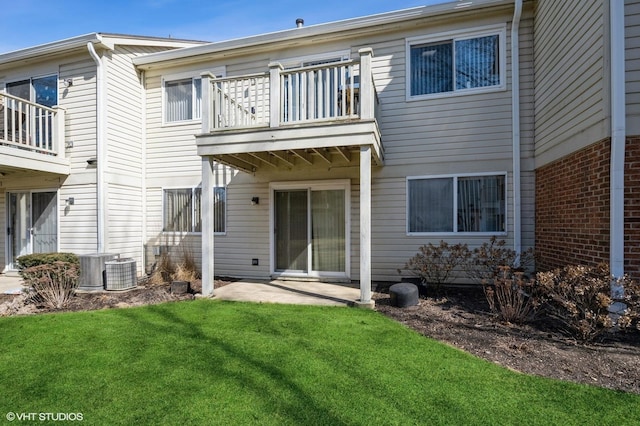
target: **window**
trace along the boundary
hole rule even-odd
[[[183,189],[165,189],[163,201],[163,232],[201,232],[201,188],[185,188]],[[226,230],[226,189],[222,187],[216,187],[214,190],[214,232],[223,234]]]
[[[504,31],[493,30],[488,32],[461,35],[447,38],[429,39],[423,38],[408,40],[407,47],[407,54],[409,59],[408,74],[408,96],[412,97],[451,93],[463,91],[474,91],[490,88],[502,87],[506,51],[504,45]]]
[[[201,108],[202,90],[200,78],[188,78],[183,80],[165,81],[164,85],[165,103],[165,123],[174,122],[187,121],[201,118]]]
[[[506,233],[506,175],[496,175],[425,177],[414,177],[408,178],[407,185],[407,229],[409,234],[438,233]]]

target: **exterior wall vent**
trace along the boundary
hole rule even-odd
[[[106,274],[105,290],[125,290],[137,287],[137,275],[136,260],[129,258],[124,258],[105,262]]]

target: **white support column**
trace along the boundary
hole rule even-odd
[[[201,97],[202,111],[201,130],[203,134],[210,133],[215,126],[214,115],[215,111],[214,105],[213,82],[215,76],[209,72],[205,72],[201,74],[201,82],[202,92]]]
[[[202,176],[201,213],[202,235],[202,296],[212,296],[214,288],[214,217],[213,210],[214,206],[213,187],[214,178],[213,169],[213,162],[210,157],[202,156]]]
[[[279,63],[275,62],[269,64],[270,71],[269,80],[269,121],[270,127],[279,127],[281,107],[280,106],[281,93],[280,80],[280,73],[285,68]]]
[[[370,48],[363,48],[358,51],[360,58],[360,100],[361,104],[360,119],[374,119],[374,95],[375,93],[373,85],[372,72],[372,66],[373,50]]]
[[[374,303],[371,299],[371,146],[361,146],[360,149],[360,299],[355,303],[358,306],[373,308]]]
[[[55,111],[55,116],[53,122],[53,148],[58,158],[65,158],[66,154],[65,127],[65,116],[66,110],[58,106],[52,107]]]

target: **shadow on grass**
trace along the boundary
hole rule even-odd
[[[147,315],[136,309],[121,309],[114,313],[133,321],[147,334],[171,333],[176,337],[193,340],[199,346],[209,347],[231,359],[234,363],[227,362],[218,355],[208,351],[189,351],[189,357],[197,356],[201,359],[184,359],[185,363],[193,364],[191,368],[205,367],[209,376],[216,377],[232,378],[239,388],[249,391],[274,413],[265,413],[265,415],[274,414],[284,417],[296,424],[306,424],[313,418],[322,419],[322,423],[335,425],[344,424],[344,420],[337,417],[326,407],[321,406],[309,395],[305,389],[286,376],[277,364],[282,360],[276,359],[268,361],[262,360],[253,354],[242,350],[238,345],[232,345],[225,339],[216,337],[204,331],[201,325],[179,316],[167,305],[155,305],[146,307],[146,311],[159,317],[163,320],[162,324],[149,321]],[[273,388],[286,388],[287,394],[296,396],[288,399],[279,398],[275,401],[272,394]],[[264,315],[255,315],[254,322],[264,328],[269,325]],[[228,363],[236,366],[239,361],[243,366],[244,374],[236,368],[228,367]],[[259,377],[255,377],[255,372],[269,379],[264,383],[260,382]],[[215,316],[215,310],[210,313]]]

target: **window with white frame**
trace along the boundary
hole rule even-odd
[[[470,33],[454,33],[447,35],[426,38],[422,37],[407,40],[408,74],[408,82],[407,93],[410,98],[438,95],[469,91],[490,90],[503,87],[506,50],[505,43],[505,31],[503,25],[499,28],[487,29]]]
[[[424,177],[407,177],[407,233],[412,234],[441,233],[506,233],[506,174],[501,174],[485,175],[467,175]]]
[[[168,123],[193,120],[201,118],[201,110],[202,88],[200,78],[186,78],[188,79],[173,80],[164,82],[164,91],[165,121]]]
[[[202,85],[201,72],[190,72],[164,76],[162,80],[163,100],[163,115],[164,123],[170,124],[200,120],[202,115]],[[224,76],[225,72],[224,67],[218,67],[207,71],[218,77]]]
[[[177,189],[163,189],[163,232],[201,232],[201,188],[181,188]],[[214,190],[214,233],[222,233],[226,232],[226,188],[217,186]]]

